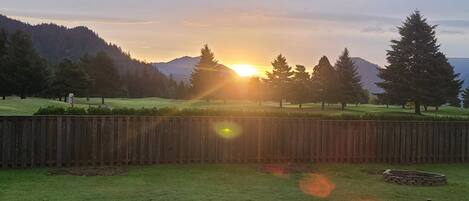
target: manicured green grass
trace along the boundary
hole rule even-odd
[[[414,165],[410,166],[374,165],[316,164],[312,165],[314,173],[322,175],[335,187],[325,199],[303,192],[299,187],[302,180],[308,178],[306,173],[301,173],[278,175],[258,171],[258,165],[166,165],[139,167],[130,167],[128,175],[118,176],[99,176],[95,177],[77,176],[47,176],[48,169],[10,170],[0,170],[0,200],[16,201],[43,200],[52,201],[59,200],[63,201],[100,200],[130,200],[134,201],[151,200],[193,201],[204,200],[237,201],[242,200],[265,201],[280,201],[287,200],[294,201],[317,200],[346,201],[424,201],[428,199],[436,201],[458,201],[469,200],[469,176],[467,172],[469,165],[458,164],[444,165]],[[380,175],[367,173],[388,168],[393,168],[432,171],[439,172],[447,175],[449,184],[441,187],[424,187],[402,186],[394,184],[385,183]]]
[[[413,115],[413,109],[403,109],[398,106],[391,106],[388,108],[382,105],[349,105],[346,110],[342,111],[339,105],[328,105],[324,111],[321,109],[319,104],[312,103],[304,104],[303,109],[299,109],[297,104],[285,104],[285,108],[280,109],[277,102],[265,102],[260,106],[256,103],[248,101],[230,100],[225,103],[222,101],[214,101],[208,102],[201,100],[194,101],[166,99],[160,98],[135,98],[131,99],[125,98],[108,98],[104,100],[106,105],[113,108],[154,108],[152,107],[163,108],[167,107],[182,108],[213,109],[228,110],[259,110],[273,112],[283,112],[319,114],[330,115],[339,115],[344,114],[351,115],[368,113],[371,114],[396,115]],[[57,106],[68,106],[65,103],[53,100],[37,98],[29,98],[22,100],[17,97],[8,97],[7,100],[0,100],[0,115],[32,115],[41,107],[45,107],[50,105]],[[441,116],[464,117],[469,116],[469,110],[452,107],[441,107],[439,111],[435,111],[433,107],[427,112],[422,113],[428,116]],[[101,105],[101,98],[91,98],[89,102],[84,98],[76,98],[76,107],[96,107]]]

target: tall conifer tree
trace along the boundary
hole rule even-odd
[[[117,71],[113,60],[104,52],[99,52],[93,57],[85,56],[81,61],[84,68],[89,76],[91,80],[91,86],[89,92],[90,96],[101,97],[102,101],[102,104],[104,104],[104,98],[121,94],[121,79]]]
[[[362,96],[363,90],[361,83],[361,79],[353,62],[351,56],[350,58],[348,49],[345,49],[337,62],[335,66],[338,74],[338,79],[339,83],[338,90],[338,100],[340,101],[342,110],[344,110],[348,102],[349,103],[359,103]]]
[[[201,51],[201,58],[199,62],[192,73],[191,78],[191,91],[193,95],[197,98],[202,99],[206,99],[208,102],[215,97],[217,89],[219,82],[218,78],[219,78],[218,66],[218,62],[215,58],[214,54],[206,44]]]
[[[312,83],[312,94],[315,101],[321,102],[321,107],[323,111],[326,103],[332,103],[337,101],[337,91],[338,85],[337,80],[338,82],[337,74],[335,70],[330,63],[327,57],[323,56],[320,60],[318,65],[313,69],[312,78],[311,77]]]
[[[288,64],[286,59],[281,53],[272,63],[272,68],[273,66],[272,72],[266,72],[267,79],[265,79],[266,83],[270,86],[273,91],[274,100],[275,99],[279,101],[279,105],[282,109],[283,105],[283,100],[288,97],[289,91],[290,86],[291,88],[292,74],[293,76],[292,68]]]
[[[30,35],[18,29],[9,39],[7,54],[7,61],[5,62],[7,75],[10,79],[11,89],[23,99],[30,95],[34,95],[40,93],[48,85],[49,73],[47,66],[46,61],[39,56],[33,47],[32,41]]]
[[[299,108],[302,108],[302,104],[307,102],[310,101],[311,95],[310,97],[311,87],[311,81],[309,73],[306,70],[305,66],[301,65],[296,65],[292,81],[292,94],[291,98],[293,102],[294,103],[299,104]]]
[[[401,38],[398,40],[392,40],[391,50],[387,52],[387,58],[389,65],[384,69],[380,69],[379,76],[383,81],[377,85],[384,89],[387,97],[403,99],[415,103],[415,114],[421,114],[420,106],[431,104],[438,106],[443,102],[447,101],[450,95],[445,90],[449,90],[453,97],[454,91],[460,91],[456,88],[460,87],[461,81],[454,79],[458,76],[451,72],[452,68],[445,62],[446,58],[440,51],[435,32],[436,26],[429,25],[426,19],[421,15],[419,11],[416,11],[408,17],[401,27],[398,27]]]

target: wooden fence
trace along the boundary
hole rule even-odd
[[[294,162],[331,162],[416,163],[445,163],[469,161],[469,122],[406,122],[384,121],[330,121],[299,118],[239,117],[161,117],[95,116],[35,116],[31,117],[0,117],[0,168],[16,168],[54,166],[133,165],[171,163],[271,163]],[[227,125],[221,132],[229,132],[240,131],[238,136],[222,136],[217,125]]]

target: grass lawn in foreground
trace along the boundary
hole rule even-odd
[[[193,101],[156,98],[107,98],[105,101],[106,105],[115,108],[121,108],[125,107],[130,108],[154,108],[152,107],[163,108],[167,107],[184,108],[215,109],[228,110],[258,110],[278,112],[298,112],[316,114],[336,115],[343,114],[361,114],[368,113],[390,115],[413,115],[413,109],[403,109],[398,106],[391,106],[387,108],[383,105],[349,105],[346,110],[342,111],[339,105],[330,105],[326,107],[326,110],[322,111],[319,104],[310,103],[304,104],[303,109],[299,109],[297,104],[285,104],[285,108],[280,109],[277,102],[265,102],[260,106],[256,103],[248,101],[230,100],[225,104],[221,101],[214,101],[208,102],[201,100]],[[17,97],[8,97],[7,100],[0,100],[0,116],[17,115],[32,115],[41,107],[46,107],[50,105],[55,106],[69,106],[66,103],[48,99],[36,98],[28,98],[23,100]],[[441,107],[439,111],[434,111],[434,108],[429,108],[429,111],[423,113],[424,115],[439,116],[448,116],[465,117],[469,116],[469,110],[452,107]],[[98,107],[101,103],[101,98],[92,98],[89,102],[84,98],[77,98],[75,106],[80,107]]]
[[[233,201],[285,201],[325,200],[338,201],[424,201],[428,199],[435,201],[460,201],[469,200],[469,165],[460,164],[444,165],[414,165],[410,166],[339,164],[312,164],[313,173],[321,175],[330,183],[330,194],[322,198],[302,191],[300,187],[308,177],[308,173],[300,173],[280,175],[259,171],[259,165],[165,165],[138,167],[130,167],[127,175],[115,176],[48,176],[48,169],[4,170],[0,170],[0,200],[19,201],[45,200],[50,201],[112,200],[141,201],[147,200],[196,201],[200,200]],[[447,175],[449,184],[441,187],[423,187],[403,186],[383,182],[381,176],[376,174],[369,174],[387,168],[411,169],[440,172]],[[318,191],[323,192],[324,188],[319,187]]]

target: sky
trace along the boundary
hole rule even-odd
[[[52,22],[69,27],[85,25],[93,30],[106,40],[120,46],[134,57],[148,62],[167,61],[184,56],[198,56],[204,43],[209,45],[219,62],[227,65],[238,64],[254,64],[260,71],[269,70],[271,61],[279,54],[286,56],[290,65],[302,64],[311,69],[324,54],[334,63],[344,48],[349,48],[352,56],[360,57],[382,66],[386,64],[386,51],[389,47],[391,39],[398,39],[397,27],[411,13],[418,8],[431,24],[439,25],[437,31],[442,50],[449,57],[469,57],[469,1],[465,0],[307,0],[212,0],[77,0],[1,0],[0,13],[32,24]]]

